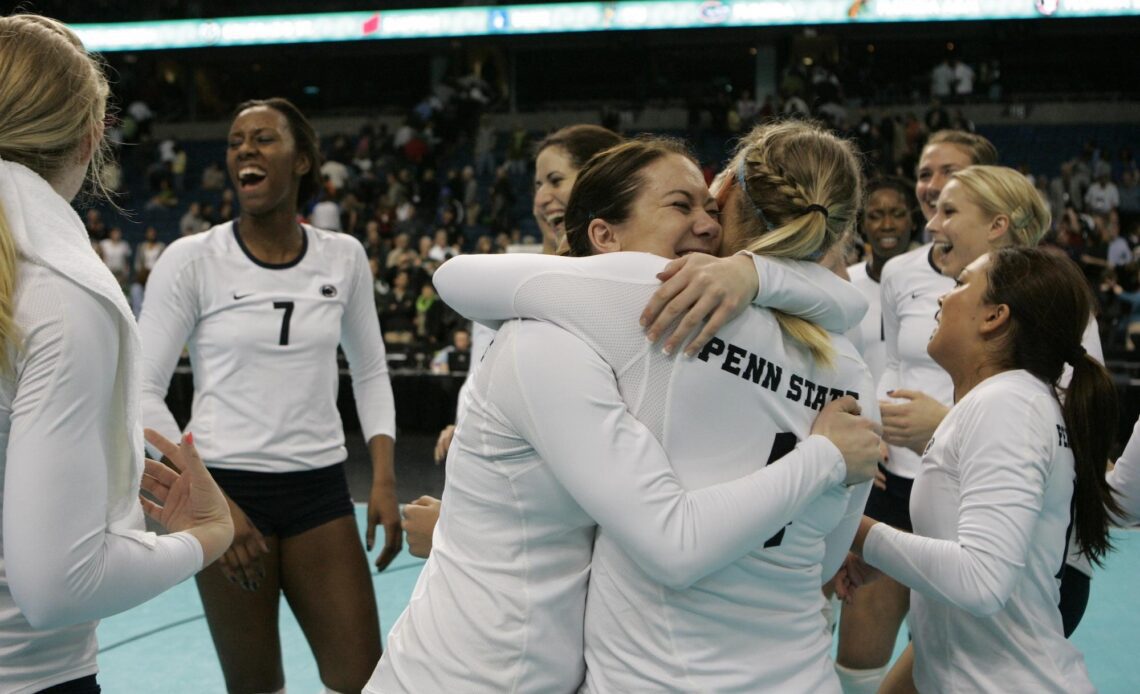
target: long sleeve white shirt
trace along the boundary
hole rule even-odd
[[[1059,405],[1046,384],[1024,371],[1010,371],[993,376],[974,388],[954,407],[935,432],[914,485],[910,504],[915,534],[903,533],[880,522],[868,534],[863,552],[867,561],[912,589],[909,622],[915,649],[915,683],[920,691],[957,692],[1052,692],[1068,694],[1093,691],[1081,654],[1063,635],[1059,603],[1059,576],[1064,562],[1074,480],[1074,464]]]
[[[108,457],[117,451],[116,430],[124,426],[115,391],[121,337],[112,312],[100,299],[73,282],[41,266],[21,262],[14,314],[24,340],[21,351],[11,350],[16,377],[0,379],[0,477],[3,481],[2,538],[0,549],[0,690],[8,694],[31,692],[96,672],[95,620],[125,610],[147,600],[199,571],[203,560],[200,544],[186,532],[159,537],[153,545],[107,530]]]
[[[297,261],[286,266],[267,266],[254,260],[242,246],[230,222],[203,233],[177,240],[161,255],[150,278],[139,324],[143,354],[143,416],[145,424],[173,439],[180,434],[164,398],[183,346],[188,344],[195,388],[190,425],[204,461],[212,467],[268,472],[286,472],[324,467],[345,460],[344,434],[336,408],[338,382],[337,345],[341,345],[349,362],[355,399],[365,440],[381,434],[395,437],[395,410],[366,255],[361,245],[350,236],[304,226],[305,247]]]
[[[637,451],[593,443],[608,441],[614,422],[584,426],[543,405],[528,408],[539,417],[532,426],[557,430],[561,443],[544,449],[542,458],[568,456],[567,463],[589,474],[582,495],[611,494],[623,512],[614,517],[584,498],[574,497],[599,526],[586,613],[587,688],[605,692],[651,688],[742,691],[779,687],[816,691],[838,691],[828,654],[829,642],[818,610],[822,605],[819,587],[845,554],[865,500],[866,484],[853,492],[836,484],[843,468],[837,455],[820,468],[815,447],[831,445],[807,434],[820,406],[840,393],[856,392],[872,417],[877,411],[868,372],[849,344],[837,339],[841,361],[834,373],[808,364],[803,352],[786,344],[770,312],[755,309],[736,321],[698,359],[669,359],[644,340],[636,318],[658,282],[654,278],[666,261],[642,254],[613,254],[584,260],[506,258],[471,282],[459,281],[468,261],[455,258],[434,278],[446,302],[474,319],[543,313],[583,339],[587,348],[579,358],[598,365],[593,383],[571,368],[575,360],[553,357],[545,368],[557,372],[556,379],[537,368],[524,382],[557,401],[598,401],[606,381],[612,391],[616,374],[621,400],[608,403],[624,417],[631,411],[665,447],[671,461],[656,457],[650,469],[646,443]],[[658,501],[661,491],[614,484],[629,473],[647,480],[670,480],[668,490],[690,500],[732,492],[732,501],[706,508],[688,503],[670,511],[636,513],[637,505]],[[445,517],[463,460],[463,439],[478,437],[477,397],[459,430],[444,500]],[[429,639],[399,652],[392,646],[379,669],[397,670],[417,652],[438,652]],[[397,627],[418,619],[415,600]],[[763,467],[797,442],[804,442],[777,464]],[[549,347],[536,341],[530,349],[550,359]],[[557,662],[572,664],[574,651],[562,649]],[[421,598],[440,592],[427,583]]]
[[[1131,436],[1119,458],[1117,459],[1113,470],[1108,473],[1108,480],[1124,513],[1123,518],[1118,519],[1122,525],[1133,525],[1140,524],[1140,419],[1138,419]]]

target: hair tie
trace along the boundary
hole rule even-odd
[[[1083,345],[1078,345],[1078,347],[1074,350],[1066,361],[1072,365],[1075,366],[1086,356],[1087,352]]]
[[[737,168],[736,177],[743,196],[748,202],[762,226],[764,231],[770,230],[771,226],[761,209],[757,206],[748,193],[745,168],[746,164],[745,158],[741,156],[739,164]]]
[[[811,204],[804,208],[802,213],[805,214],[815,211],[822,213],[826,221],[829,217],[829,213],[826,207],[822,205],[816,204]]]

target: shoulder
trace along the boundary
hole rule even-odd
[[[1048,425],[1062,420],[1059,402],[1050,391],[1050,386],[1024,370],[1012,370],[990,377],[973,389],[954,409],[962,409],[962,414],[971,418],[980,425],[985,424],[996,425],[1007,431],[1029,431],[1041,425]]]
[[[71,345],[85,350],[94,345],[100,346],[103,354],[114,351],[119,332],[113,310],[107,302],[70,280],[52,270],[30,263],[21,263],[15,305],[15,317],[22,333],[24,349],[29,352],[54,344],[61,346]]]
[[[302,225],[309,237],[310,250],[318,254],[343,258],[351,258],[366,262],[367,256],[363,245],[356,238],[349,234],[319,228],[308,225]]]
[[[159,262],[166,267],[191,263],[197,260],[225,253],[230,250],[239,250],[233,237],[233,225],[231,221],[222,224],[215,226],[204,232],[182,237],[172,242],[163,249]]]
[[[858,284],[869,279],[866,268],[866,262],[859,262],[847,267],[847,273],[851,282],[854,284]]]
[[[932,244],[925,244],[917,248],[906,252],[888,260],[884,265],[881,275],[884,284],[890,280],[925,267],[931,270],[929,258]]]

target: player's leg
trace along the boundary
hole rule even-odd
[[[379,621],[370,571],[354,516],[341,517],[282,540],[282,588],[316,658],[322,683],[329,689],[344,693],[358,693],[369,679],[381,655]]]
[[[908,645],[883,681],[879,694],[918,694],[913,678],[914,656],[913,645]]]
[[[217,562],[200,572],[196,578],[210,631],[230,694],[259,694],[281,690],[284,686],[278,619],[279,610],[280,578],[278,562],[280,555],[278,538],[266,535],[265,540],[271,552],[263,557],[265,577],[254,591],[248,590],[228,580]]]
[[[909,608],[909,589],[890,578],[884,576],[856,590],[852,603],[843,605],[839,622],[839,641],[837,657],[837,671],[846,694],[876,692],[887,671],[887,666],[892,655],[901,625]]]

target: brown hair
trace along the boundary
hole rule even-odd
[[[233,114],[234,119],[245,110],[256,107],[267,107],[281,113],[285,118],[294,140],[296,153],[309,159],[310,163],[309,171],[301,177],[296,203],[299,207],[322,191],[322,180],[320,172],[321,159],[319,139],[313,127],[297,107],[288,100],[280,97],[249,100],[238,105]]]
[[[854,227],[862,200],[862,178],[858,156],[852,143],[838,137],[818,124],[800,121],[787,121],[758,126],[742,139],[729,166],[743,192],[739,197],[739,220],[744,227],[742,236],[751,239],[745,249],[756,254],[795,259],[818,260]],[[830,365],[833,354],[830,338],[822,328],[804,319],[775,311],[781,327],[788,335],[808,348],[817,360]]]
[[[973,165],[998,165],[998,152],[995,146],[986,138],[980,135],[960,130],[946,129],[937,131],[928,138],[923,148],[939,144],[948,144],[958,146],[968,153]]]
[[[677,154],[696,162],[687,146],[676,138],[641,136],[605,150],[593,156],[580,171],[569,198],[565,215],[566,237],[570,256],[588,256],[596,252],[589,238],[588,227],[593,219],[603,219],[612,224],[620,224],[629,218],[633,204],[645,183],[643,173],[644,169],[656,161],[668,155]]]
[[[0,18],[0,115],[0,159],[22,164],[49,182],[76,163],[86,143],[94,149],[87,175],[87,185],[96,195],[106,197],[104,169],[110,153],[109,144],[101,136],[109,90],[101,62],[85,51],[77,36],[63,24],[55,20],[32,14],[18,14]],[[17,267],[17,251],[4,211],[0,208],[0,371],[10,370],[8,347],[19,345],[20,337],[13,317]]]
[[[1112,547],[1109,536],[1110,513],[1121,513],[1104,475],[1117,421],[1118,409],[1115,385],[1104,366],[1083,351],[1082,338],[1095,302],[1081,270],[1069,258],[1038,248],[1004,248],[990,253],[986,303],[1008,305],[1012,324],[1003,339],[1004,357],[1002,366],[1009,369],[1023,369],[1052,386],[1059,398],[1070,445],[1075,459],[1074,521],[1077,539],[1090,561],[1098,564]],[[1072,378],[1062,397],[1059,383],[1066,362],[1073,365]]]
[[[553,132],[538,143],[534,150],[535,158],[547,148],[556,146],[562,148],[569,154],[571,162],[575,168],[580,170],[593,155],[619,144],[624,140],[620,135],[600,126],[587,124],[579,124],[565,127]]]

